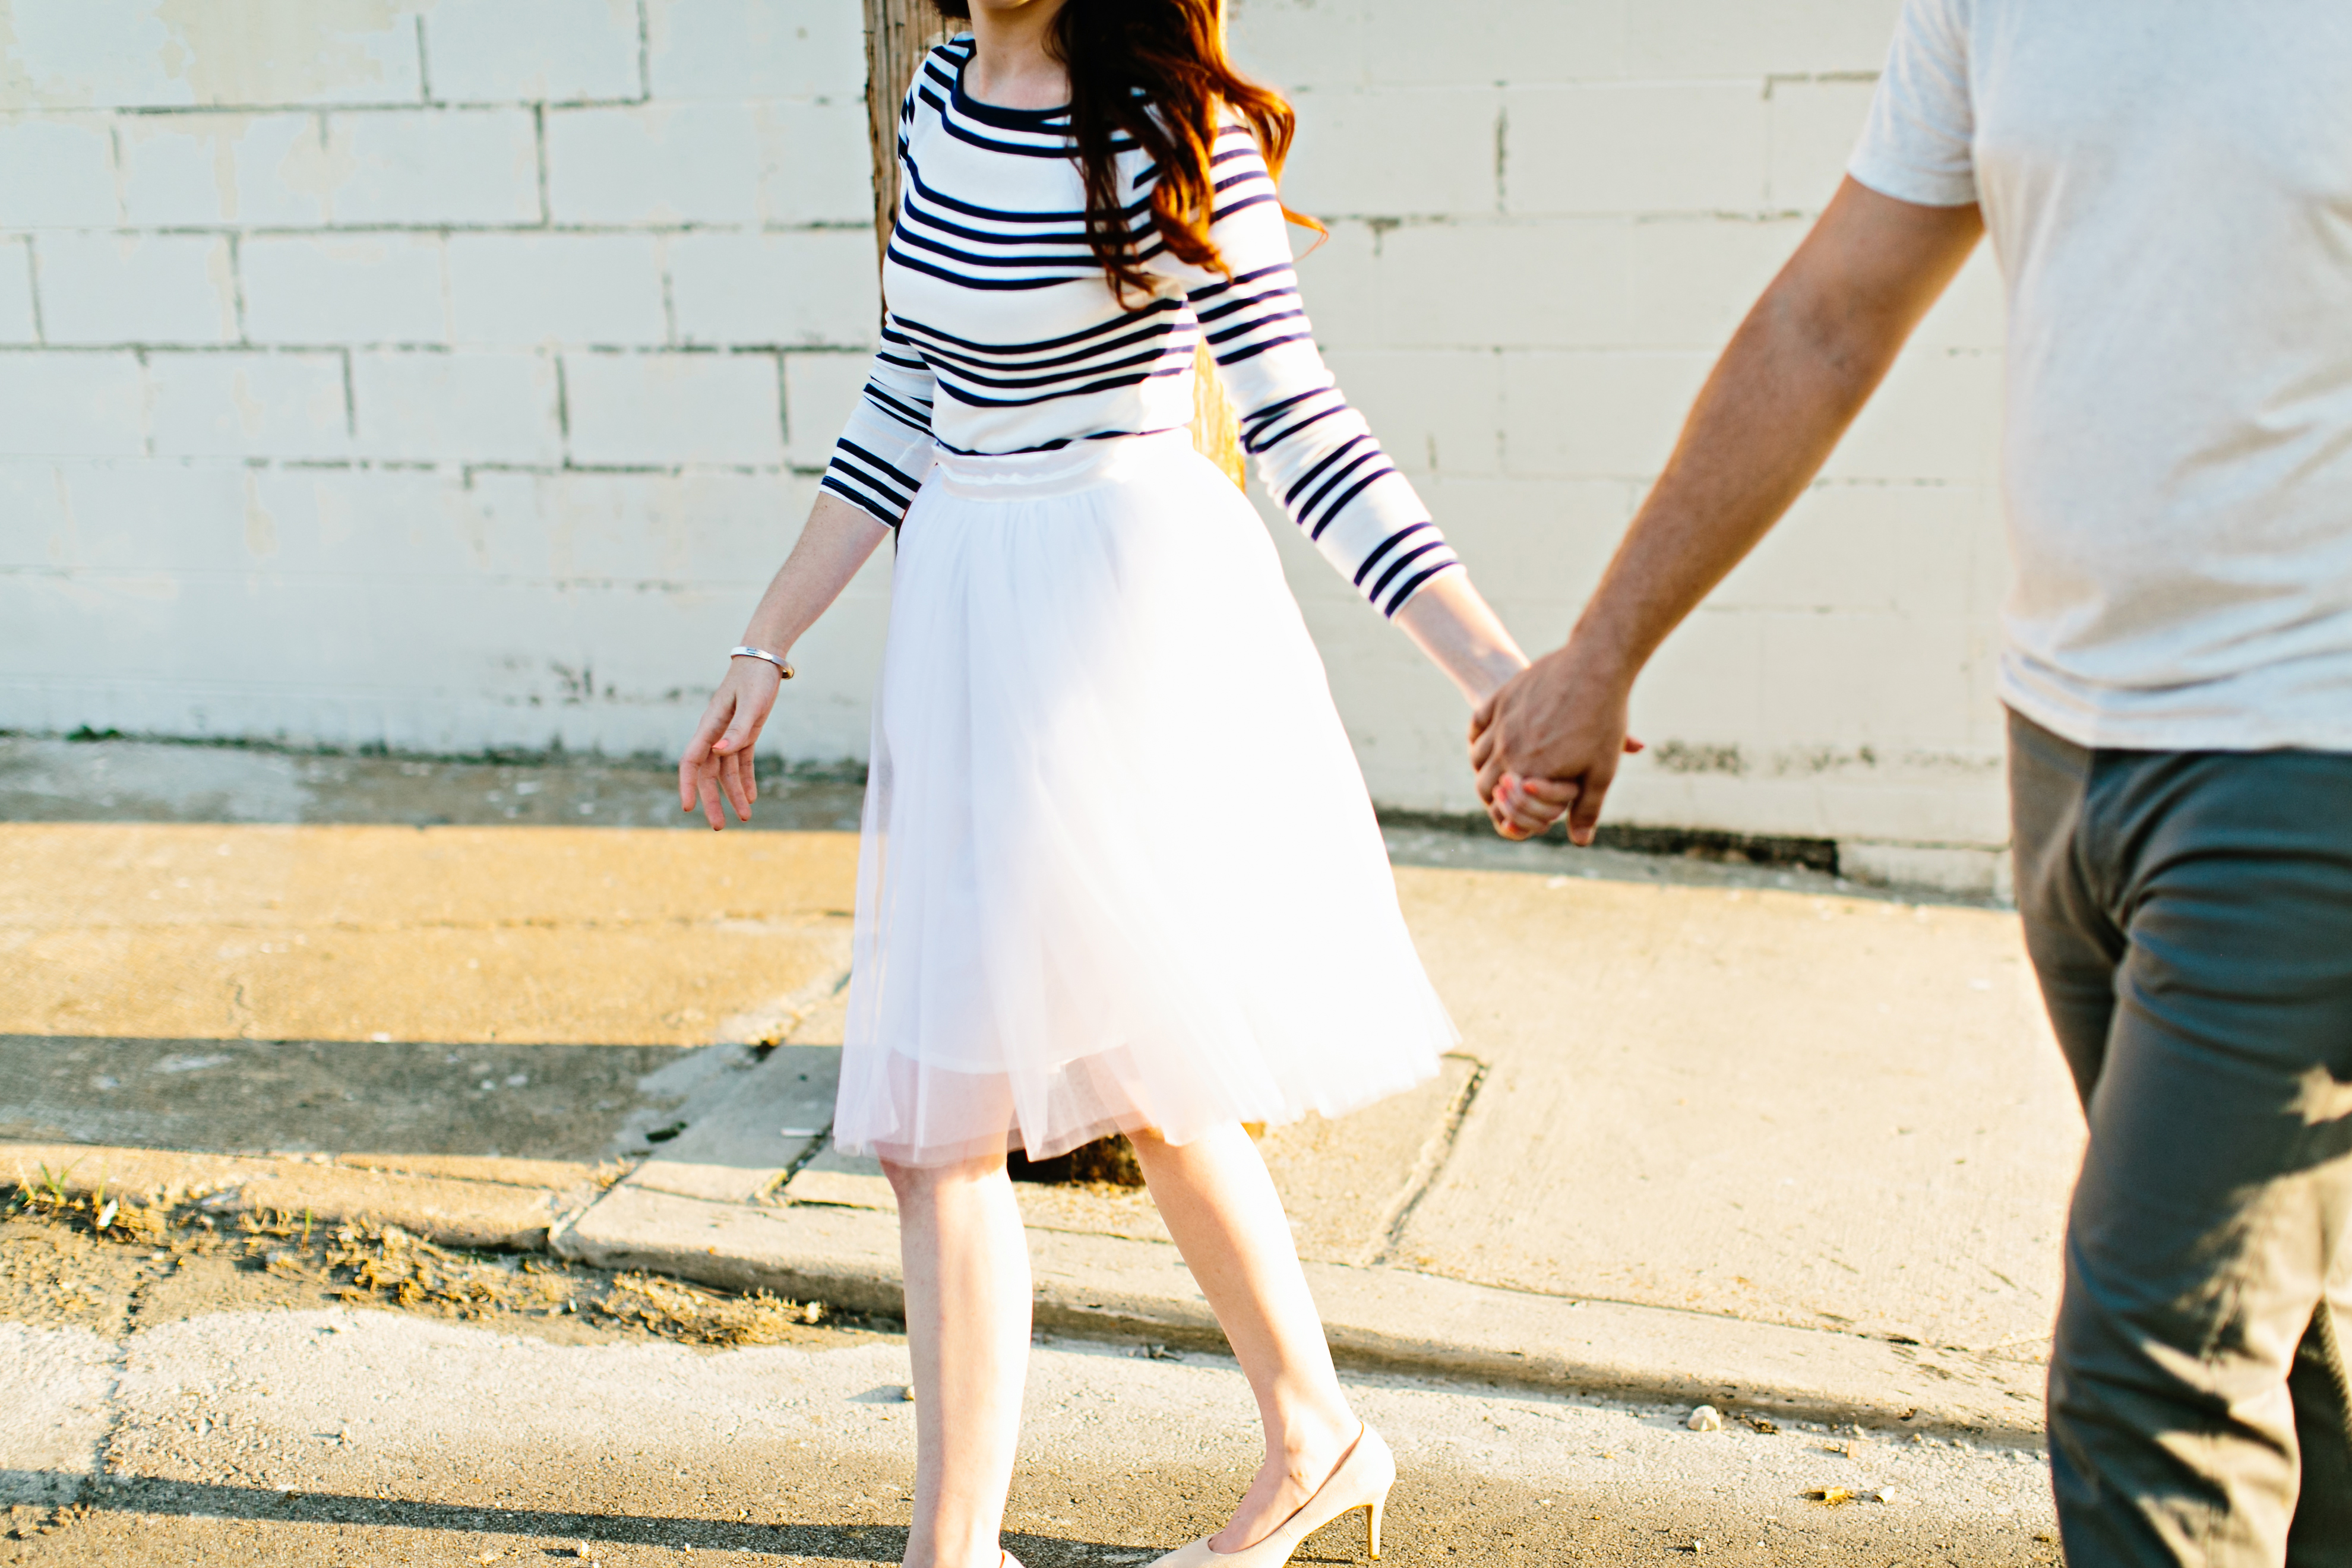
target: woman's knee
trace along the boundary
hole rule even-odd
[[[1143,1129],[1127,1134],[1148,1180],[1155,1170],[1172,1175],[1184,1172],[1200,1173],[1230,1168],[1235,1160],[1251,1160],[1256,1157],[1255,1142],[1244,1125],[1237,1121],[1213,1126],[1180,1142],[1171,1141],[1158,1129]]]
[[[1002,1153],[940,1164],[925,1165],[902,1163],[886,1157],[880,1161],[884,1173],[900,1205],[925,1199],[951,1185],[986,1181],[1003,1172],[1005,1163]]]

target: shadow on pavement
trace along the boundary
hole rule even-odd
[[[679,1515],[666,1516],[471,1507],[327,1492],[311,1492],[121,1477],[94,1484],[89,1477],[57,1471],[0,1469],[0,1497],[77,1497],[79,1508],[97,1512],[257,1522],[439,1531],[626,1546],[751,1552],[778,1556],[894,1563],[903,1556],[908,1532],[903,1526],[849,1523],[768,1523]],[[1079,1563],[1140,1563],[1157,1553],[1152,1548],[1007,1532],[1005,1544],[1033,1568]]]
[[[693,1053],[694,1047],[165,1038],[0,1035],[0,1139],[116,1145],[220,1153],[374,1152],[593,1162],[663,1130],[660,1118],[677,1101],[646,1092],[642,1079]]]
[[[652,759],[551,755],[494,760],[302,752],[265,747],[96,738],[74,741],[0,735],[0,822],[157,822],[702,827],[701,820],[679,811],[673,764]],[[852,766],[789,768],[764,758],[752,827],[791,831],[857,831],[863,794],[862,770]]]

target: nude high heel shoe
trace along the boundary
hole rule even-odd
[[[1307,1502],[1262,1540],[1232,1554],[1213,1551],[1206,1536],[1157,1560],[1149,1568],[1281,1568],[1309,1534],[1342,1515],[1359,1509],[1366,1510],[1369,1555],[1376,1560],[1381,1554],[1381,1524],[1386,1500],[1396,1476],[1392,1452],[1376,1431],[1364,1424],[1356,1441],[1328,1478]]]

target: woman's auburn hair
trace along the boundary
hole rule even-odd
[[[1122,301],[1129,287],[1149,296],[1154,289],[1141,268],[1127,198],[1117,171],[1117,144],[1123,136],[1139,144],[1158,174],[1149,203],[1157,231],[1170,252],[1187,264],[1232,275],[1209,233],[1216,199],[1212,161],[1223,112],[1229,110],[1242,116],[1255,136],[1270,174],[1278,178],[1295,133],[1295,112],[1280,93],[1246,79],[1233,67],[1224,50],[1223,0],[1065,0],[1054,23],[1053,47],[1069,76],[1071,132],[1084,183],[1087,244]],[[970,0],[932,0],[940,14],[951,20],[970,19]],[[1286,218],[1322,233],[1322,225],[1282,206]]]

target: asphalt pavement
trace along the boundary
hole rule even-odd
[[[608,1565],[898,1561],[908,1515],[913,1429],[904,1341],[884,1334],[815,1345],[703,1352],[658,1342],[571,1345],[396,1312],[288,1309],[210,1312],[141,1324],[121,1337],[0,1321],[0,1460],[23,1493],[37,1478],[75,1501],[16,1508],[0,1563],[332,1564],[600,1562]],[[1690,1431],[1685,1408],[1633,1406],[1389,1377],[1353,1377],[1350,1396],[1400,1454],[1383,1561],[1409,1563],[1766,1562],[1879,1568],[1895,1562],[2025,1565],[2054,1561],[2045,1469],[2038,1451],[1797,1425]],[[1256,1462],[1252,1405],[1237,1368],[1222,1357],[1050,1339],[1035,1347],[1006,1545],[1032,1568],[1131,1567],[1219,1526]],[[1358,1563],[1364,1543],[1344,1521],[1311,1540],[1301,1562]]]

